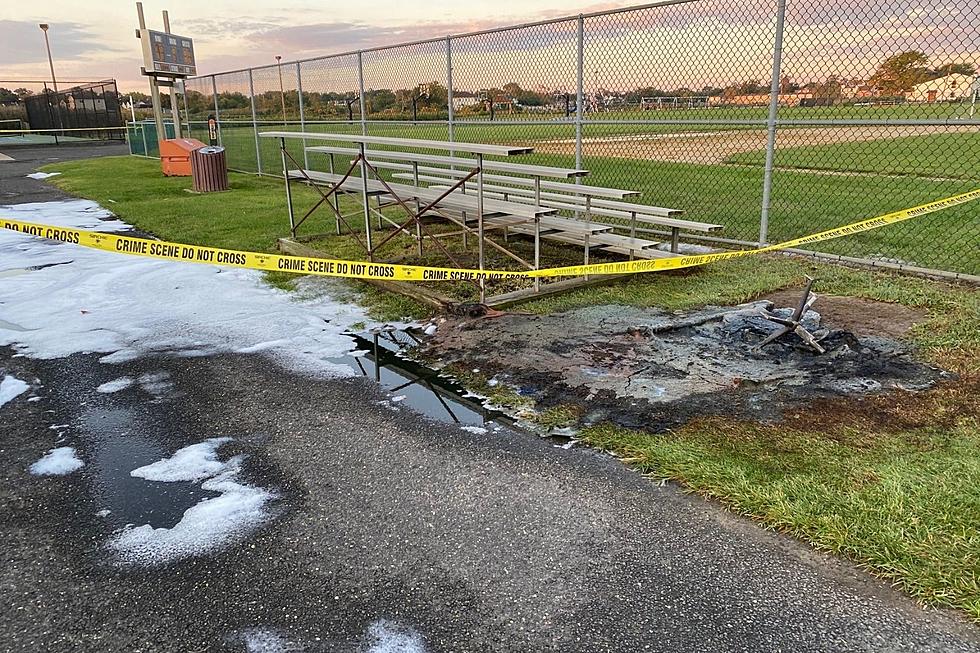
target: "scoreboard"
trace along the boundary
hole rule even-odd
[[[146,74],[184,77],[196,75],[196,65],[192,39],[173,34],[151,30],[144,30],[146,35],[141,35],[146,70]]]

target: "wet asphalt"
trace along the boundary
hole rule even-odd
[[[629,472],[621,463],[589,449],[561,449],[544,439],[507,429],[480,435],[383,405],[384,392],[366,379],[323,380],[289,372],[259,354],[180,358],[163,355],[110,366],[91,354],[41,362],[0,348],[0,368],[32,384],[33,403],[24,395],[0,409],[0,651],[204,651],[243,650],[236,634],[255,628],[278,631],[291,643],[308,651],[363,651],[367,627],[380,619],[420,633],[431,651],[980,651],[980,631],[955,614],[925,609],[849,564],[733,516],[716,505]],[[126,492],[110,488],[111,471],[210,437],[234,436],[227,453],[246,453],[245,479],[277,492],[274,520],[243,541],[215,554],[156,568],[120,567],[105,551],[105,543],[119,523],[97,514],[102,509],[126,510],[117,503]],[[74,445],[87,466],[68,477],[34,477],[26,469],[49,448]],[[172,386],[158,399],[134,389],[107,395],[95,393],[96,386],[119,376],[166,371]],[[135,433],[146,449],[132,449],[134,461],[107,456],[112,440]],[[58,198],[26,187],[24,202]],[[24,186],[6,178],[0,190]],[[176,516],[159,514],[161,525]]]

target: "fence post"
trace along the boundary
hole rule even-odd
[[[454,102],[453,79],[452,46],[452,41],[451,36],[446,36],[446,43],[447,86],[448,117],[448,139],[450,143],[454,142]],[[455,156],[455,152],[450,149],[450,156]]]
[[[364,83],[363,59],[361,50],[357,52],[358,67],[359,101],[360,111],[361,115],[360,119],[361,123],[361,135],[367,135],[366,122],[366,105]]]
[[[768,240],[769,219],[777,124],[779,99],[778,97],[781,85],[781,65],[786,5],[786,0],[778,0],[774,46],[773,69],[770,93],[770,103],[767,124],[767,143],[763,184],[762,205],[761,209],[759,245],[765,245]]]
[[[584,90],[584,17],[580,14],[578,18],[577,41],[577,72],[576,95],[575,142],[575,168],[582,169],[583,164],[583,135],[582,131]],[[575,184],[582,184],[581,176],[575,176]],[[575,211],[576,217],[580,214]]]
[[[253,133],[255,144],[257,174],[262,174],[262,165],[259,140],[256,112],[252,69],[248,68],[249,95],[253,129]]]
[[[301,131],[306,132],[303,94],[303,90],[301,72],[301,65],[298,61],[296,64],[296,68],[298,95],[298,102]],[[307,142],[305,138],[303,140],[304,168],[309,170],[308,155],[306,150]]]
[[[223,142],[220,117],[219,114],[218,101],[218,97],[216,85],[216,75],[212,75],[212,84],[213,100],[217,129],[218,143],[223,146]]]
[[[179,92],[180,79],[174,79],[169,92],[171,109],[171,114],[173,118],[174,128],[174,134],[175,138],[183,138],[183,131],[181,123],[179,108],[179,98],[181,94]]]
[[[187,123],[187,129],[188,137],[192,137],[192,129],[189,114],[189,110],[187,102],[186,84],[182,84],[184,92],[181,95],[183,101],[185,122]]]

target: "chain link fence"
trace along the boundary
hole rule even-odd
[[[278,144],[256,134],[269,129],[346,132],[445,140],[533,145],[535,152],[525,162],[584,167],[591,171],[586,183],[643,191],[638,202],[684,210],[690,219],[724,224],[723,236],[705,243],[738,246],[780,241],[973,189],[980,181],[980,4],[966,0],[928,0],[912,5],[897,0],[814,3],[803,0],[681,0],[187,79],[181,115],[193,137],[206,137],[206,118],[216,116],[230,165],[239,171],[281,175]],[[967,205],[883,229],[816,245],[822,256],[980,276],[980,207]],[[327,164],[297,145],[292,155],[321,171]]]

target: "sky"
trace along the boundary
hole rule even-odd
[[[283,0],[147,0],[144,4],[149,29],[162,29],[161,9],[169,9],[172,32],[194,39],[199,75],[273,63],[280,54],[284,62],[349,51],[640,4],[597,0]],[[754,79],[766,84],[771,77],[775,0],[705,0],[586,20],[585,87],[627,90],[649,85],[667,89],[719,86]],[[886,56],[909,49],[924,50],[933,65],[967,61],[980,67],[980,5],[974,0],[792,0],[788,4],[783,72],[798,82],[822,81],[831,75],[866,80]],[[118,79],[120,91],[145,91],[149,84],[139,75],[141,60],[135,3],[128,0],[38,0],[34,2],[7,2],[0,16],[0,86],[17,87],[4,80],[49,78],[40,22],[47,22],[57,76],[62,80]],[[493,88],[515,80],[525,88],[573,91],[576,65],[575,22],[453,41],[454,86],[462,91]],[[442,44],[364,55],[366,88],[410,88],[419,83],[445,80],[445,53]],[[356,86],[355,61],[336,60],[313,64],[304,75],[304,89],[353,91]],[[256,91],[278,85],[271,70],[255,77]],[[227,77],[222,90],[247,90],[246,78]],[[285,85],[295,87],[295,73],[286,67]]]
[[[199,74],[273,63],[275,55],[282,55],[284,61],[488,28],[522,22],[639,4],[635,2],[598,2],[590,0],[364,0],[349,2],[305,0],[280,0],[274,3],[256,0],[161,0],[143,2],[148,28],[162,30],[161,10],[168,9],[172,32],[193,38]],[[136,3],[126,0],[41,0],[34,2],[9,2],[0,13],[0,80],[50,78],[42,34],[37,24],[50,23],[49,36],[57,77],[72,80],[117,79],[121,90],[144,90],[148,83],[140,77],[141,51],[134,31],[137,26]]]

